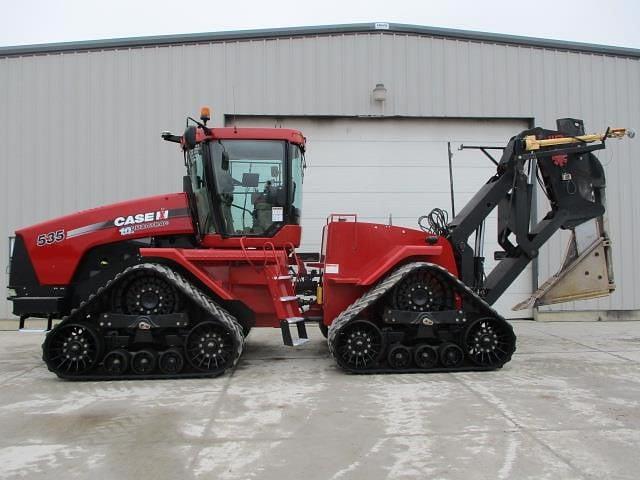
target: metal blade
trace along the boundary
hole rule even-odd
[[[588,222],[573,229],[565,257],[560,270],[543,284],[526,300],[514,306],[512,310],[520,310],[545,305],[603,297],[608,295],[615,290],[611,260],[611,251],[610,242],[605,234],[600,233],[602,224],[599,220],[598,222]]]

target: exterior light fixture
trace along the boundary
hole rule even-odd
[[[373,98],[374,100],[379,102],[383,102],[386,100],[387,90],[384,85],[383,83],[377,83],[374,89],[373,90]]]

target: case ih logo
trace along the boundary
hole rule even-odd
[[[161,210],[161,211],[142,213],[126,216],[117,217],[114,221],[115,226],[120,227],[119,231],[122,236],[129,235],[141,230],[164,227],[169,225],[169,210]]]
[[[130,235],[137,231],[142,230],[165,227],[170,224],[170,219],[190,216],[188,208],[169,209],[162,209],[157,211],[124,216],[120,216],[116,218],[87,225],[71,230],[66,233],[66,239],[69,239],[107,229],[111,229],[117,227],[121,235]]]
[[[117,217],[114,221],[114,225],[118,227],[129,225],[141,224],[143,223],[164,220],[168,219],[169,215],[169,210],[162,210],[154,212],[142,213],[133,215]]]

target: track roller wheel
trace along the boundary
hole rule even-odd
[[[452,343],[444,343],[440,348],[439,356],[441,362],[444,367],[449,368],[455,368],[461,365],[464,359],[464,353],[462,349],[457,345]]]
[[[132,355],[131,364],[131,369],[135,374],[140,375],[146,375],[151,374],[154,370],[156,366],[157,360],[157,354],[153,351],[144,349],[136,352]]]
[[[464,337],[464,344],[465,352],[474,363],[480,366],[499,367],[509,361],[515,349],[515,335],[509,325],[497,319],[486,317],[477,319],[468,327]]]
[[[96,366],[102,354],[103,348],[103,342],[96,330],[92,326],[82,323],[70,323],[59,325],[48,334],[43,345],[43,359],[51,371],[62,377],[69,376],[81,375],[89,371]]]
[[[103,363],[104,370],[113,376],[120,376],[128,370],[130,361],[130,353],[122,349],[117,349],[111,351],[104,356]]]
[[[392,292],[392,301],[393,307],[399,310],[419,312],[447,310],[455,308],[453,289],[437,273],[430,270],[423,269],[412,272],[400,281],[394,288]]]
[[[336,359],[340,365],[348,369],[355,370],[364,370],[373,366],[378,362],[384,351],[384,341],[380,329],[374,324],[365,320],[356,320],[344,326],[337,334],[335,341],[335,355]]]
[[[182,354],[179,350],[175,348],[170,349],[160,353],[158,360],[158,366],[160,371],[165,374],[172,375],[178,374],[182,370],[184,366],[184,358]]]
[[[412,359],[411,351],[406,347],[402,345],[397,345],[392,347],[391,347],[387,356],[387,360],[391,368],[398,369],[398,370],[407,368],[410,366]]]
[[[233,360],[234,343],[232,334],[220,323],[213,321],[203,321],[193,327],[187,336],[185,344],[185,351],[187,360],[192,367],[199,371],[203,372],[212,373],[221,372],[232,364]]]
[[[436,348],[430,345],[421,345],[416,348],[414,352],[414,360],[417,366],[422,369],[428,369],[432,368],[436,366],[438,361],[438,352]]]

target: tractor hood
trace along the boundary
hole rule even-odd
[[[194,233],[186,197],[184,192],[143,198],[114,204],[79,212],[24,228],[16,231],[16,238],[23,243],[36,274],[38,280],[41,285],[65,285],[70,281],[78,264],[86,252],[95,246],[143,238]]]

